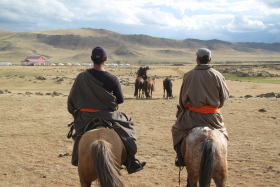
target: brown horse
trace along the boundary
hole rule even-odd
[[[227,139],[222,132],[217,129],[211,129],[208,127],[196,127],[190,131],[188,135],[184,139],[181,148],[182,154],[184,158],[186,165],[188,175],[187,180],[187,187],[196,187],[199,180],[199,187],[209,187],[211,182],[212,177],[217,187],[226,187],[226,182],[228,169],[227,162]]]
[[[140,76],[136,78],[135,85],[135,89],[134,96],[136,96],[136,98],[143,98],[144,96],[144,80],[142,76]]]
[[[78,167],[78,171],[80,179],[81,187],[90,187],[93,181],[98,180],[101,187],[123,187],[124,184],[120,176],[120,167],[126,158],[126,150],[123,143],[118,135],[114,130],[106,128],[91,130],[85,133],[82,137],[79,144],[79,150],[78,154],[79,156]]]
[[[152,93],[154,90],[155,83],[155,79],[154,77],[152,78],[150,77],[146,79],[144,85],[144,90],[146,98],[146,99],[151,98],[152,98]]]

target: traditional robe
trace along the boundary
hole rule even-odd
[[[130,136],[136,140],[135,127],[132,118],[123,113],[118,110],[118,105],[116,102],[116,97],[101,86],[104,84],[98,80],[94,77],[87,71],[86,71],[79,74],[76,79],[73,85],[68,98],[68,110],[74,117],[74,122],[75,134],[73,135],[73,139],[81,132],[82,132],[87,124],[94,118],[101,118],[113,122],[118,122],[121,126]],[[82,108],[87,108],[102,111],[96,112],[87,112],[81,111],[76,114],[75,111]]]
[[[226,84],[225,79],[222,74],[209,65],[198,65],[192,70],[186,73],[183,78],[183,82],[181,87],[179,100],[179,104],[182,110],[182,112],[177,116],[177,120],[172,127],[171,132],[172,130],[173,144],[175,146],[180,142],[187,131],[193,128],[198,127],[209,126],[207,127],[218,129],[225,134],[226,138],[228,135],[226,129],[224,125],[223,118],[221,112],[215,113],[202,113],[194,112],[186,108],[185,105],[189,105],[198,108],[207,105],[214,107],[221,108],[229,96],[229,91]]]

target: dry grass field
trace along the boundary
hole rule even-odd
[[[1,120],[0,125],[1,129],[0,136],[0,186],[23,187],[58,187],[79,186],[78,169],[70,164],[73,141],[66,138],[68,131],[67,123],[72,122],[72,117],[67,111],[66,103],[68,94],[74,79],[78,73],[86,69],[88,67],[36,67],[12,66],[10,67],[0,67],[0,88],[4,93],[0,95]],[[280,129],[279,114],[280,98],[273,97],[269,98],[255,96],[271,92],[280,93],[279,77],[271,78],[278,83],[245,82],[232,80],[227,81],[232,96],[227,102],[222,111],[230,140],[228,150],[228,157],[229,173],[227,187],[277,187],[280,183]],[[137,99],[133,97],[135,74],[137,67],[106,68],[110,72],[119,77],[125,97],[125,102],[119,106],[120,110],[133,117],[136,125],[138,138],[137,142],[138,148],[137,158],[148,163],[143,171],[130,175],[122,169],[122,177],[128,187],[149,187],[153,186],[168,187],[185,186],[187,174],[184,168],[181,174],[181,184],[178,183],[178,169],[174,165],[175,152],[172,147],[171,128],[175,120],[176,107],[183,73],[193,68],[194,65],[180,67],[154,66],[148,72],[148,76],[156,76],[156,88],[152,99]],[[173,80],[173,91],[175,98],[171,99],[163,99],[162,79],[171,75]],[[280,75],[280,69],[270,69],[275,74]],[[246,95],[252,95],[247,99]]]

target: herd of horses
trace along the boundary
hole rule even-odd
[[[134,96],[137,98],[145,98],[147,99],[152,98],[152,94],[155,88],[155,78],[149,77],[146,79],[145,79],[141,76],[140,76],[136,78],[135,83],[135,87]],[[172,92],[172,82],[170,78],[166,77],[163,82],[163,98],[171,98],[173,97]]]
[[[106,128],[101,128],[88,131],[82,137],[79,144],[79,153],[78,170],[81,186],[82,187],[90,187],[93,181],[97,181],[100,187],[121,187],[125,186],[120,173],[122,163],[126,160],[126,150],[122,141],[118,135],[114,130]],[[199,184],[200,187],[210,187],[211,179],[213,179],[217,187],[226,187],[226,182],[228,169],[227,162],[227,140],[223,133],[216,129],[211,129],[208,127],[198,127],[193,129],[184,137],[181,149],[186,165],[186,169],[188,174],[187,179],[187,187],[195,187]],[[135,93],[137,98],[144,98],[144,94],[147,98],[151,98],[155,83],[155,78],[148,78],[144,81],[143,77],[138,77],[135,82]],[[170,79],[166,78],[163,82],[164,92],[166,91],[166,97],[172,97],[172,84]]]

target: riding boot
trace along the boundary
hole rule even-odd
[[[141,162],[137,159],[135,159],[135,155],[137,152],[137,146],[135,142],[136,140],[129,135],[121,126],[119,123],[115,122],[113,126],[114,131],[119,135],[126,149],[127,154],[126,157],[127,157],[125,162],[122,164],[125,165],[129,174],[142,170],[143,168],[146,164],[146,162]]]
[[[135,155],[137,151],[137,147],[134,139],[132,138],[123,138],[123,137],[121,138],[123,142],[126,149],[127,154],[126,154],[127,156],[126,160],[123,164],[126,166],[127,170],[128,173],[131,174],[135,172],[137,172],[143,169],[143,168],[146,164],[146,162],[140,162],[137,158],[136,160]]]
[[[137,172],[143,169],[143,168],[146,164],[146,162],[140,162],[137,158],[136,160],[135,155],[137,151],[137,147],[134,139],[132,138],[121,138],[123,142],[126,149],[127,155],[126,161],[124,163],[125,167],[126,165],[127,171],[130,175],[131,174],[135,172]]]
[[[182,156],[181,150],[181,146],[182,142],[178,143],[178,144],[174,146],[174,150],[176,151],[177,155],[175,162],[175,166],[180,167],[186,166],[183,155]]]
[[[83,135],[77,135],[75,138],[75,140],[72,153],[72,158],[71,162],[73,166],[78,166],[78,147],[80,140],[82,136]]]
[[[140,171],[141,171],[146,164],[146,162],[141,162],[137,159],[136,159],[134,155],[133,156],[131,155],[127,155],[127,158],[125,162],[124,163],[125,167],[126,165],[127,171],[130,174]]]

